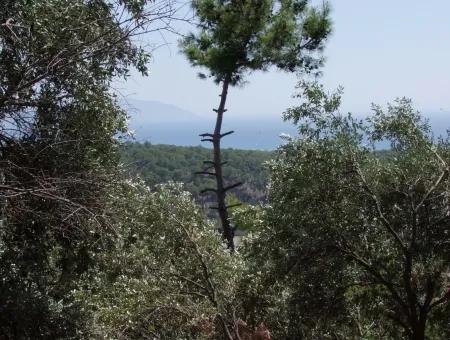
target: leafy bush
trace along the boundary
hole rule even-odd
[[[79,302],[86,301],[86,307],[92,315],[92,326],[97,337],[129,339],[144,338],[201,338],[211,336],[219,339],[223,338],[223,325],[232,321],[232,304],[234,297],[236,283],[241,274],[242,264],[239,255],[232,256],[226,248],[217,232],[193,202],[190,194],[182,190],[181,186],[173,184],[158,186],[154,192],[141,184],[128,183],[128,195],[117,200],[123,204],[125,218],[118,231],[119,239],[111,251],[99,255],[96,259],[98,266],[92,270],[85,286],[75,293]]]

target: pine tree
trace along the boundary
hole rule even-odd
[[[210,141],[213,145],[213,160],[204,162],[208,167],[198,174],[213,176],[216,181],[216,187],[204,190],[216,194],[218,212],[222,226],[223,236],[229,248],[234,250],[234,228],[230,225],[226,202],[226,195],[228,191],[240,185],[241,182],[225,186],[222,169],[224,163],[221,156],[221,139],[234,131],[222,133],[222,124],[229,87],[241,84],[248,73],[259,70],[266,71],[272,66],[290,72],[309,73],[317,71],[324,61],[320,54],[331,31],[331,23],[329,19],[329,7],[325,2],[321,9],[311,7],[308,0],[235,0],[231,1],[215,0],[193,0],[192,6],[198,20],[199,32],[190,34],[182,43],[182,49],[192,65],[205,68],[216,83],[222,86],[219,107],[213,110],[218,114],[213,133],[204,133],[202,141]],[[199,74],[203,79],[207,75]]]

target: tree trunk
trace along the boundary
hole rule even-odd
[[[414,328],[410,338],[412,340],[425,340],[425,325],[420,324],[416,327]]]
[[[413,325],[412,326],[412,332],[410,338],[412,340],[425,340],[426,327],[426,323],[427,319],[426,312],[421,311],[419,319],[415,321]]]
[[[222,166],[221,149],[221,139],[222,137],[221,132],[223,117],[227,97],[230,78],[226,77],[222,84],[222,91],[220,97],[220,103],[218,109],[216,110],[217,114],[216,122],[214,132],[212,137],[213,151],[213,164],[215,172],[216,184],[217,185],[216,192],[218,206],[217,207],[218,212],[222,227],[222,233],[223,237],[226,242],[229,249],[234,250],[234,230],[230,224],[228,212],[226,204],[226,191],[224,185]]]

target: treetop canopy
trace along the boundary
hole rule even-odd
[[[331,32],[331,23],[329,17],[330,7],[325,3],[320,9],[309,6],[309,1],[303,0],[236,0],[232,1],[214,0],[193,0],[192,6],[199,20],[199,30],[197,34],[192,33],[182,41],[182,47],[190,62],[195,66],[206,67],[217,83],[227,78],[234,85],[242,82],[244,73],[255,70],[264,70],[273,65],[280,69],[291,72],[298,71],[310,72],[317,69],[322,64],[323,58],[318,54],[323,48],[325,40]]]

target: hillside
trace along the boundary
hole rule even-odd
[[[186,183],[186,189],[193,193],[196,198],[203,202],[210,201],[208,197],[199,195],[200,191],[206,187],[215,187],[212,178],[193,174],[197,171],[202,170],[203,162],[211,158],[211,150],[200,146],[194,147],[186,147],[170,145],[155,145],[148,143],[128,143],[123,146],[122,161],[130,170],[132,174],[139,175],[150,186],[171,181]],[[254,203],[265,200],[265,191],[267,183],[268,173],[263,164],[272,157],[273,152],[251,150],[223,149],[223,160],[228,162],[224,169],[226,181],[231,184],[239,180],[245,184],[233,190],[237,197],[243,202]]]

